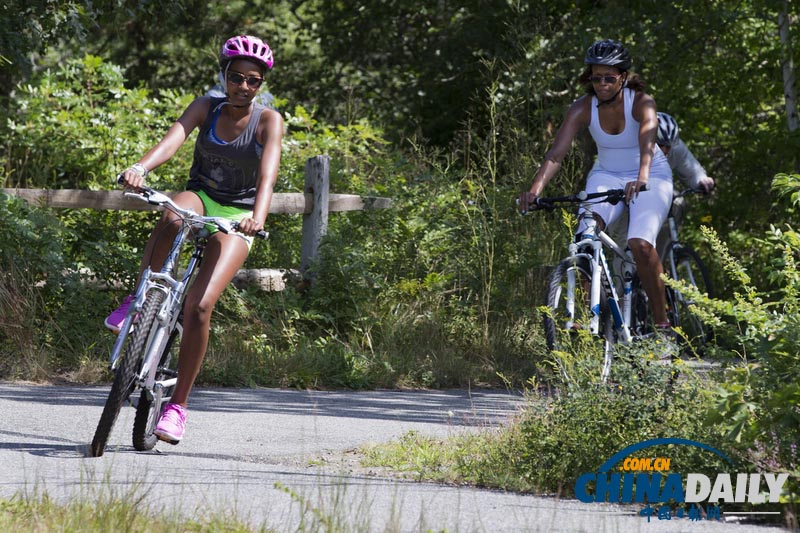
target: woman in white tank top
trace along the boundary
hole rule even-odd
[[[666,312],[665,288],[660,276],[664,270],[655,247],[657,234],[667,215],[672,198],[672,174],[666,158],[656,144],[657,120],[655,100],[643,91],[644,85],[637,75],[630,75],[631,56],[621,43],[611,40],[595,42],[587,51],[585,61],[587,67],[579,79],[587,88],[587,94],[579,98],[571,105],[551,147],[536,174],[530,190],[522,192],[519,197],[521,209],[531,209],[550,179],[556,174],[574,139],[581,130],[588,128],[597,146],[598,157],[587,179],[586,193],[618,188],[625,189],[629,206],[628,242],[637,265],[637,270],[643,286],[648,295],[656,327],[666,329],[670,327]],[[624,206],[604,203],[593,206],[602,226],[611,225],[624,210]]]

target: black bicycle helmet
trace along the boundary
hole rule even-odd
[[[676,120],[670,115],[659,111],[657,114],[658,119],[657,144],[665,146],[671,146],[678,138],[679,134],[679,130]]]
[[[596,42],[587,49],[585,60],[586,64],[606,65],[616,67],[624,71],[629,70],[632,64],[631,56],[625,47],[620,43],[613,40],[608,39]]]

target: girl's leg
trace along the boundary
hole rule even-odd
[[[160,220],[151,233],[144,250],[137,279],[137,286],[145,269],[148,265],[153,270],[160,270],[173,242],[175,236],[180,227],[177,215],[166,209]],[[129,295],[105,320],[105,326],[117,334],[127,314],[133,295]],[[187,190],[174,196],[174,201],[183,208],[190,208],[199,213],[204,213],[204,207],[199,197],[194,193]]]
[[[217,232],[209,240],[204,257],[195,280],[188,291],[184,305],[183,330],[178,366],[178,379],[170,402],[185,406],[190,392],[198,373],[207,348],[212,310],[224,290],[244,263],[249,251],[248,245],[241,237],[231,234],[227,235]]]
[[[162,217],[151,233],[146,245],[142,258],[139,275],[149,266],[152,270],[160,270],[172,244],[174,238],[180,226],[179,217],[168,210],[164,210]],[[197,213],[204,213],[205,209],[201,200],[194,192],[185,191],[176,195],[172,200],[181,207],[193,209]]]
[[[644,239],[635,238],[629,240],[628,243],[636,263],[638,276],[649,299],[655,325],[668,323],[666,308],[665,286],[661,276],[663,272],[663,267],[656,248]]]

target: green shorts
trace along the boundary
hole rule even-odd
[[[253,211],[248,209],[234,206],[226,206],[219,203],[212,199],[202,190],[191,191],[198,195],[202,202],[205,210],[205,216],[210,217],[217,217],[235,221],[240,221],[246,218],[253,216]],[[232,234],[244,239],[248,246],[248,250],[251,249],[254,239],[253,237],[240,233],[236,232]],[[220,230],[217,227],[212,225],[206,225],[206,227],[212,234]]]

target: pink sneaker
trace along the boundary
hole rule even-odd
[[[131,294],[126,296],[120,306],[109,315],[105,320],[104,325],[115,334],[119,334],[120,330],[129,310],[131,303],[136,295]]]
[[[187,411],[184,407],[178,404],[168,403],[165,408],[153,433],[161,440],[169,443],[175,445],[179,443],[183,436],[185,428]]]

